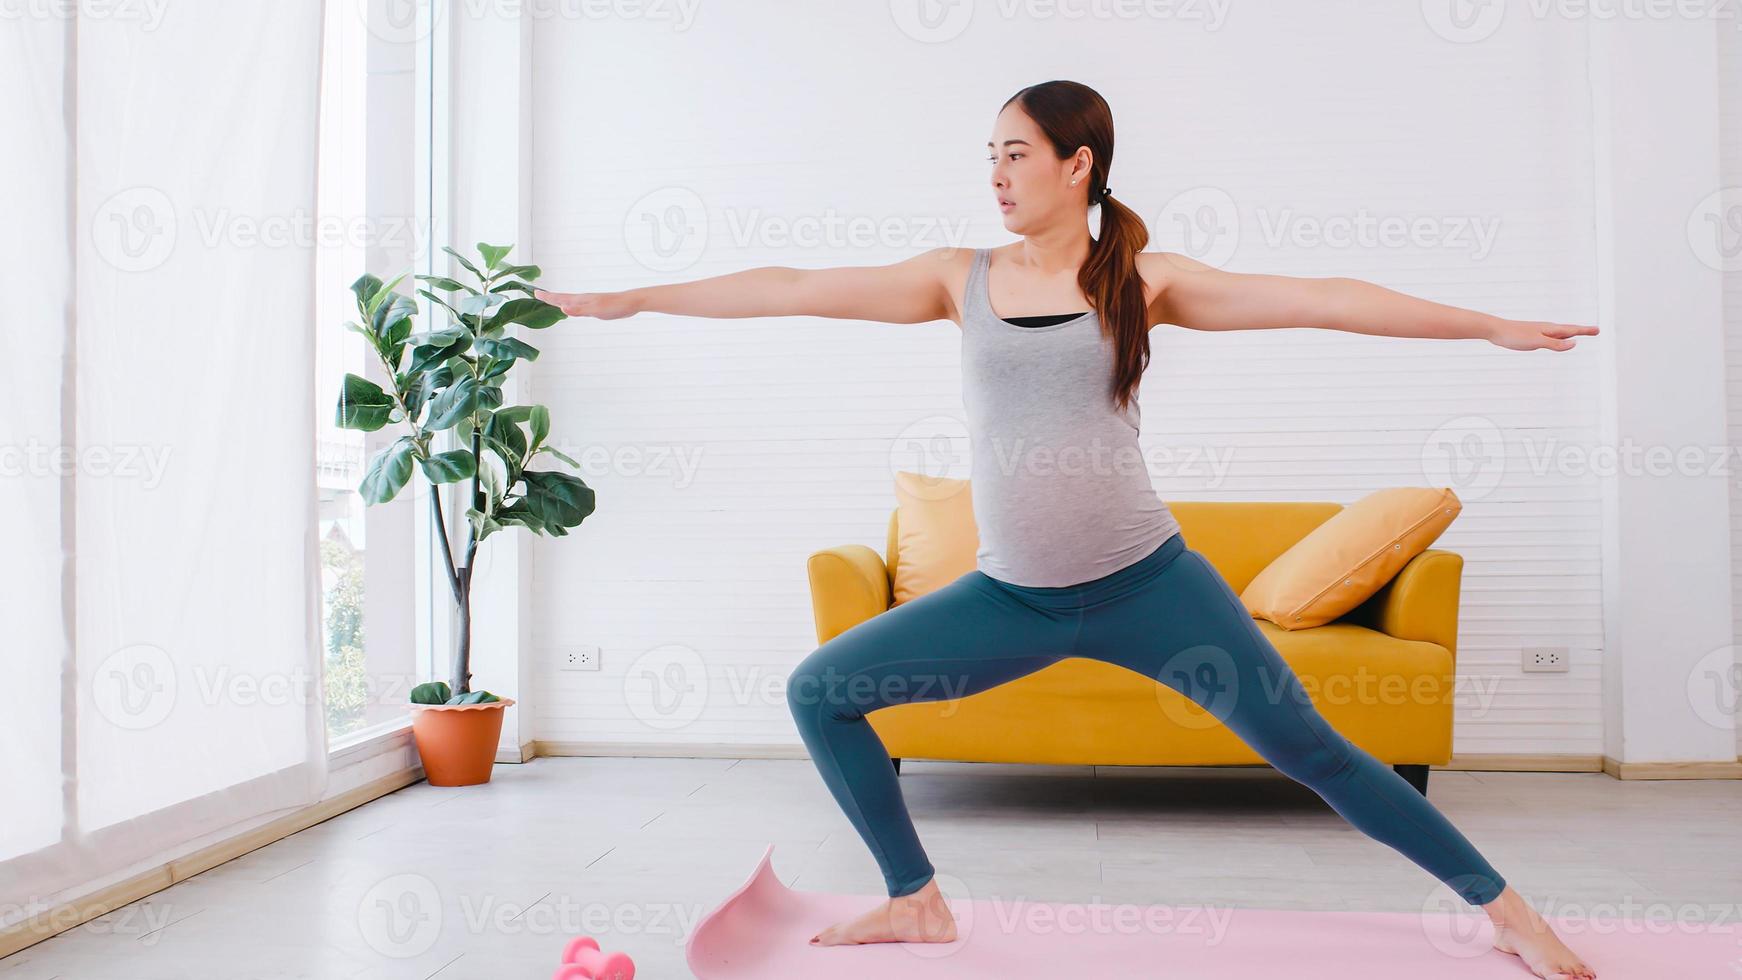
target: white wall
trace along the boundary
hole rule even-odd
[[[902,26],[904,5],[747,4],[694,10],[695,20],[543,16],[532,31],[532,242],[552,289],[610,290],[771,265],[807,267],[884,264],[939,244],[996,245],[1009,240],[990,205],[984,146],[999,104],[1022,85],[1056,77],[1087,81],[1110,100],[1120,135],[1110,180],[1116,195],[1150,218],[1158,248],[1190,252],[1239,271],[1356,276],[1433,299],[1515,317],[1594,322],[1597,310],[1591,99],[1584,23],[1514,16],[1472,44],[1437,33],[1416,4],[1291,5],[1276,1],[1226,10],[1227,20],[1005,17],[980,4],[962,29]],[[643,455],[587,474],[600,508],[572,538],[534,543],[535,738],[592,743],[798,744],[780,690],[789,667],[815,646],[803,561],[816,548],[854,541],[882,547],[893,469],[939,464],[911,452],[912,438],[961,429],[958,337],[951,324],[889,325],[814,319],[712,320],[645,315],[622,321],[573,321],[543,335],[533,397],[550,405],[560,443]],[[1601,481],[1584,467],[1534,469],[1542,453],[1598,440],[1602,377],[1596,351],[1514,353],[1477,342],[1383,340],[1309,329],[1210,335],[1160,327],[1142,405],[1157,487],[1166,499],[1353,499],[1385,485],[1454,485],[1467,507],[1440,543],[1466,555],[1456,752],[1594,755],[1603,751]],[[1345,245],[1315,241],[1314,232],[1363,217],[1416,223],[1404,242]],[[1569,674],[1522,674],[1521,647],[1570,647]],[[794,245],[793,234],[835,220],[870,227],[870,242],[837,235]],[[586,644],[604,648],[601,673],[558,670],[567,651]],[[956,441],[952,468],[966,475],[965,442]]]
[[[1730,190],[1725,214],[1727,249],[1720,253],[1723,259],[1723,303],[1727,353],[1726,366],[1730,446],[1742,446],[1742,32],[1721,30],[1718,54],[1721,154],[1721,183]],[[1739,684],[1742,680],[1742,470],[1731,476],[1731,534],[1733,641],[1738,647],[1729,685],[1720,693],[1719,705],[1728,704],[1734,724]],[[1742,757],[1742,725],[1737,725],[1737,751]]]
[[[1689,237],[1701,204],[1720,183],[1718,44],[1713,22],[1684,19],[1640,26],[1605,21],[1592,26],[1597,175],[1600,318],[1613,329],[1600,347],[1605,372],[1604,444],[1656,454],[1624,458],[1615,476],[1604,480],[1605,754],[1619,763],[1735,761],[1734,719],[1699,711],[1711,697],[1696,696],[1696,684],[1710,687],[1711,660],[1732,658],[1730,494],[1727,472],[1710,465],[1710,449],[1727,441],[1721,275],[1705,239]]]

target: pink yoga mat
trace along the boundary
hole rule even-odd
[[[905,980],[982,978],[1056,980],[1199,980],[1360,980],[1407,977],[1411,980],[1517,980],[1533,976],[1518,957],[1491,949],[1492,928],[1481,911],[1408,913],[1241,909],[1201,906],[1072,905],[1013,899],[952,899],[945,897],[957,921],[958,939],[950,943],[873,944],[814,947],[807,942],[817,931],[875,907],[885,895],[848,895],[790,890],[774,875],[771,845],[748,880],[699,923],[687,941],[687,963],[700,980]],[[1735,980],[1742,977],[1742,927],[1667,921],[1547,917],[1556,930],[1605,980]]]

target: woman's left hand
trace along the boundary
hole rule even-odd
[[[1486,339],[1499,346],[1514,350],[1526,351],[1538,349],[1547,349],[1559,351],[1570,350],[1575,346],[1574,336],[1595,336],[1599,332],[1596,326],[1565,324],[1541,321],[1521,321],[1500,319]]]

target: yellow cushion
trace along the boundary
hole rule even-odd
[[[892,584],[892,607],[941,587],[977,567],[978,533],[968,480],[925,476],[915,472],[897,471],[895,478],[898,538]]]
[[[1252,615],[1291,631],[1324,625],[1351,611],[1391,580],[1403,566],[1433,543],[1461,510],[1461,502],[1450,488],[1400,487],[1378,490],[1348,506],[1318,526],[1263,569],[1239,596]]]

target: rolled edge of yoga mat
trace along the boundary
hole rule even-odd
[[[733,907],[741,900],[770,899],[769,891],[773,889],[782,892],[788,890],[775,874],[772,867],[773,844],[769,844],[756,867],[745,883],[729,895],[697,923],[686,944],[686,962],[692,973],[703,977],[704,970],[724,965],[719,949],[721,937],[714,935],[725,928],[724,922]]]

